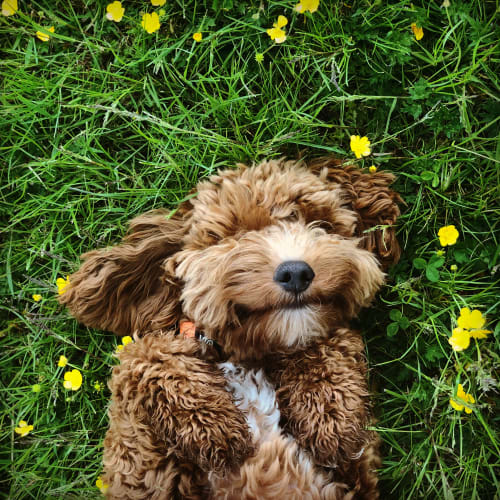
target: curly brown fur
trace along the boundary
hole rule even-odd
[[[152,476],[147,494],[160,496],[166,491],[178,493],[184,498],[189,485],[178,484],[182,476],[190,476],[194,471],[215,472],[231,469],[253,452],[249,433],[244,416],[234,405],[231,396],[226,389],[226,381],[220,369],[213,363],[201,359],[204,347],[194,339],[183,339],[169,333],[147,336],[139,342],[127,345],[120,357],[121,365],[115,366],[109,386],[113,396],[110,412],[110,425],[105,442],[104,464],[106,469],[105,481],[113,485],[109,494],[121,498],[150,498],[142,490],[142,483]],[[197,493],[191,492],[193,498],[197,498]]]
[[[119,246],[89,252],[81,256],[84,262],[78,271],[71,276],[71,285],[65,293],[59,297],[60,303],[67,305],[74,317],[88,326],[108,330],[120,335],[126,335],[169,326],[174,323],[180,312],[177,296],[178,290],[175,282],[171,282],[166,286],[161,276],[161,266],[165,258],[180,248],[180,242],[185,232],[185,219],[179,212],[170,219],[168,210],[156,210],[137,217],[130,222],[130,231]]]
[[[197,185],[197,195],[183,204],[172,218],[164,211],[155,211],[133,219],[129,234],[117,247],[86,253],[82,267],[70,278],[71,286],[59,299],[85,324],[124,334],[136,333],[136,344],[126,346],[111,381],[110,429],[105,442],[105,479],[110,485],[110,498],[267,498],[279,495],[292,498],[376,498],[379,457],[376,435],[366,430],[370,415],[362,340],[347,325],[362,307],[368,306],[385,278],[382,269],[398,259],[400,252],[394,229],[400,197],[388,187],[394,177],[386,173],[368,174],[326,158],[306,164],[281,160],[221,172]],[[217,364],[218,354],[203,342],[162,332],[180,321],[186,317],[209,337],[219,343],[225,359],[245,370],[244,382],[254,386],[233,394],[228,377],[237,374]],[[280,264],[292,261],[306,262],[315,274],[305,289],[291,293],[273,278]],[[273,386],[262,378],[265,367]],[[272,430],[261,430],[272,422]]]
[[[268,363],[275,369],[269,374],[277,387],[277,396],[286,430],[295,436],[300,445],[311,452],[317,463],[330,467],[336,467],[351,460],[361,452],[367,441],[367,435],[365,428],[370,419],[368,404],[368,392],[365,379],[366,367],[363,354],[363,344],[360,336],[347,329],[340,329],[332,332],[332,338]]]

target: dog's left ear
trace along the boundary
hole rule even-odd
[[[59,298],[59,302],[67,306],[74,317],[87,326],[111,331],[119,335],[132,335],[136,330],[140,333],[153,329],[165,328],[176,322],[180,317],[179,292],[177,284],[166,275],[163,266],[164,260],[180,249],[182,244],[182,239],[188,229],[189,209],[182,206],[171,218],[168,210],[155,210],[139,216],[131,221],[129,231],[120,244],[109,248],[91,251],[82,256],[83,263],[78,271],[70,276],[70,284]]]
[[[346,207],[356,212],[358,219],[355,235],[362,238],[360,246],[376,254],[385,270],[398,261],[401,253],[399,244],[396,238],[395,224],[400,212],[398,204],[404,203],[399,194],[389,188],[390,184],[395,180],[395,176],[386,172],[365,173],[353,166],[342,166],[342,161],[332,158],[317,158],[308,164],[309,168],[327,182],[340,185],[345,202]]]

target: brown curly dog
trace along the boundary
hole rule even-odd
[[[104,482],[108,484],[107,497],[117,499],[219,498],[236,499],[374,499],[378,497],[376,470],[380,463],[377,435],[367,429],[370,413],[362,336],[349,329],[349,322],[372,298],[384,281],[383,269],[398,259],[400,252],[394,229],[400,197],[388,188],[394,177],[387,173],[369,174],[324,157],[307,165],[291,161],[268,161],[255,166],[228,170],[199,183],[195,196],[181,204],[174,214],[160,209],[132,219],[129,233],[119,246],[85,253],[82,266],[70,279],[71,285],[60,299],[83,324],[135,337],[136,342],[126,345],[111,378],[110,426],[104,444]]]

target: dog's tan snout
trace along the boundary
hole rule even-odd
[[[276,268],[273,279],[285,290],[296,294],[304,291],[308,288],[315,276],[315,274],[311,267],[304,261],[285,261]]]

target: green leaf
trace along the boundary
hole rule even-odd
[[[400,320],[403,315],[402,315],[401,311],[397,310],[398,309],[394,309],[390,311],[389,315],[391,320],[397,322]]]
[[[387,327],[386,331],[388,337],[392,337],[396,335],[399,330],[399,324],[395,322],[394,323],[390,323]]]
[[[429,259],[428,266],[432,267],[437,268],[441,267],[444,263],[445,259],[442,257],[435,254]]]
[[[413,86],[409,91],[412,100],[419,100],[427,98],[432,92],[428,83],[425,79],[421,77]]]
[[[436,267],[430,266],[429,265],[426,269],[426,276],[431,282],[435,282],[439,281],[440,275],[440,274]]]
[[[405,330],[410,326],[410,322],[408,318],[404,316],[398,322],[401,329]]]
[[[465,250],[461,249],[461,250],[454,249],[453,251],[453,255],[457,263],[461,263],[459,264],[466,263],[469,259],[469,258],[466,253]]]
[[[428,171],[423,171],[420,176],[422,180],[426,181],[430,181],[434,178],[436,174],[434,172]]]
[[[427,266],[427,262],[422,258],[417,258],[413,260],[413,266],[417,269],[421,270],[426,268]]]

